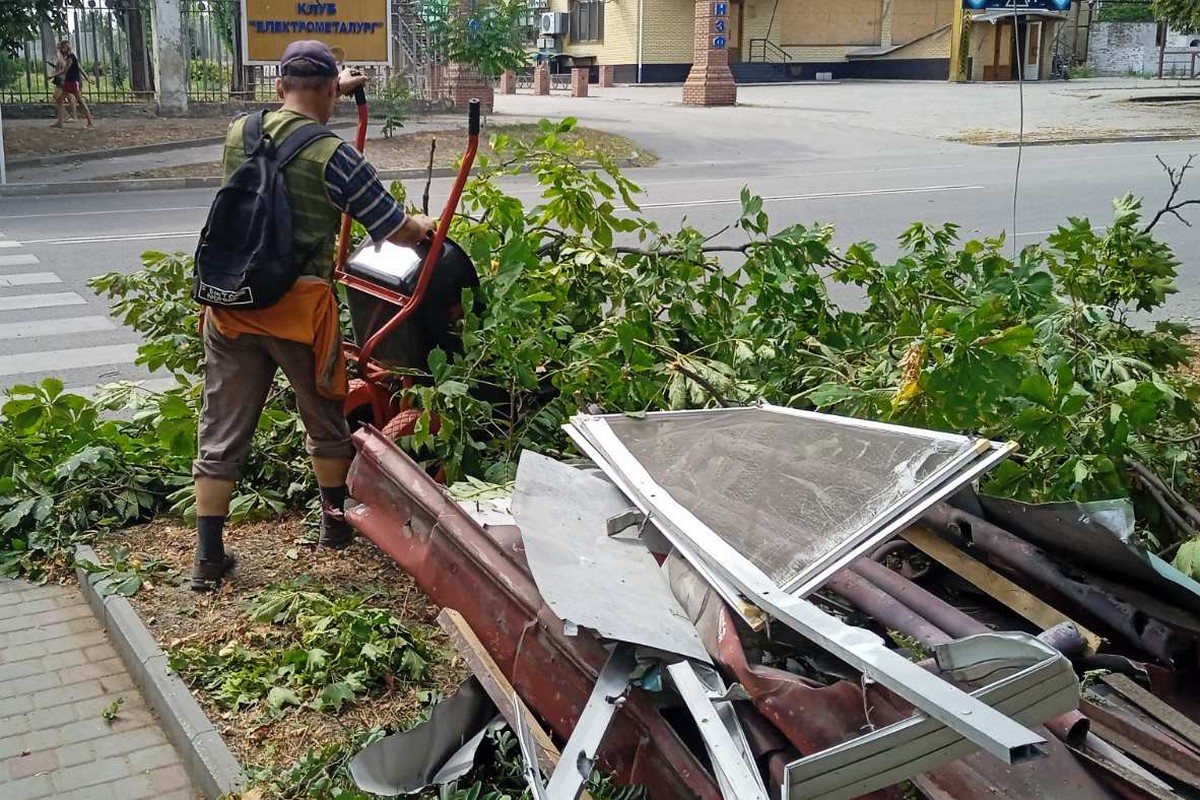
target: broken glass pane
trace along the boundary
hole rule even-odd
[[[971,440],[920,431],[861,426],[832,416],[796,417],[758,407],[681,413],[652,414],[641,419],[613,416],[605,418],[612,431],[658,484],[714,532],[782,586],[847,541],[866,535],[882,525],[881,515],[896,506],[940,468],[971,447]]]

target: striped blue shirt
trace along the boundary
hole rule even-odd
[[[402,225],[405,215],[403,208],[391,195],[380,180],[375,170],[353,146],[343,141],[327,163],[324,179],[329,198],[334,205],[362,224],[374,242],[383,242]]]

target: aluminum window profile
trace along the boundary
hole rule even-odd
[[[719,701],[722,708],[718,708],[691,663],[684,661],[668,665],[666,669],[676,689],[697,725],[706,747],[724,797],[728,800],[768,800],[768,794],[751,754],[743,732],[728,701]]]
[[[741,592],[722,576],[718,574],[689,546],[676,541],[671,541],[672,546],[691,564],[736,614],[754,630],[762,629],[766,622],[762,614]],[[608,462],[604,455],[588,440],[583,432],[570,423],[562,427],[573,442],[626,496],[637,510],[649,518],[649,509],[638,500],[632,486]]]
[[[1015,443],[1002,443],[935,431],[927,431],[878,422],[778,407],[765,405],[723,409],[704,409],[653,413],[649,416],[661,421],[702,415],[738,415],[749,411],[810,420],[822,425],[876,432],[907,439],[948,444],[961,449],[935,468],[908,491],[892,499],[870,519],[857,524],[856,529],[802,566],[784,580],[782,575],[769,576],[784,589],[805,597],[817,589],[837,571],[850,563],[866,548],[900,533],[934,504],[947,498],[964,485],[989,469],[1016,449]],[[596,446],[595,431],[606,430],[621,441],[623,452],[631,452],[609,421],[619,416],[579,415],[566,428],[581,449],[594,459],[608,460]],[[766,571],[761,555],[757,558],[742,551],[744,557]],[[613,471],[612,478],[629,495],[628,488]]]
[[[586,426],[588,435],[606,460],[600,467],[614,470],[609,475],[628,488],[630,497],[652,517],[664,535],[675,544],[703,557],[713,570],[768,613],[942,723],[1006,763],[1016,763],[1040,755],[1039,745],[1046,743],[1042,737],[885,647],[881,638],[868,631],[850,626],[827,614],[808,601],[786,593],[762,571],[675,500],[655,481],[607,425]]]
[[[782,799],[799,798],[806,800],[848,800],[891,785],[969,754],[975,749],[973,744],[929,717],[914,717],[798,760],[786,766]],[[980,634],[940,646],[939,651],[958,650],[956,657],[968,662],[965,668],[951,673],[956,679],[1013,665],[1014,660],[1023,660],[1028,666],[973,692],[972,696],[1023,723],[1038,724],[1077,707],[1080,689],[1070,661],[1032,637],[1017,633],[1024,641],[1016,640],[1012,634]],[[999,663],[991,658],[991,653],[1004,657]],[[978,653],[980,661],[969,663]]]

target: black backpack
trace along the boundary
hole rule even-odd
[[[247,117],[243,131],[243,144],[247,159],[217,193],[200,237],[194,260],[193,299],[202,305],[242,309],[263,309],[274,304],[292,287],[299,276],[303,261],[293,250],[293,223],[290,199],[283,173],[284,167],[309,144],[335,134],[325,126],[316,123],[304,125],[291,133],[278,147],[263,130],[266,111]]]

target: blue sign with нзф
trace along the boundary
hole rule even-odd
[[[722,49],[726,47],[727,41],[726,37],[723,35],[719,35],[713,38],[713,47],[717,49]]]
[[[726,29],[726,22],[722,19],[718,19],[715,23],[714,28],[717,33],[725,33]]]
[[[1071,0],[962,0],[962,7],[967,10],[977,11],[982,10],[1006,10],[1018,13],[1025,11],[1038,11],[1067,12],[1070,8]]]

